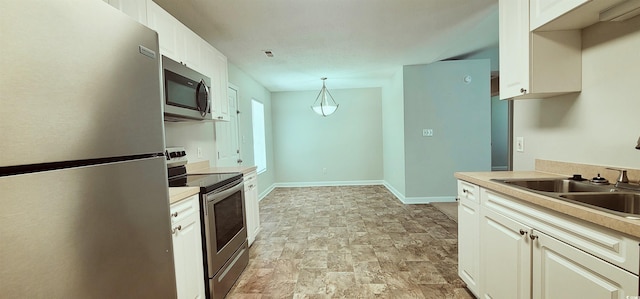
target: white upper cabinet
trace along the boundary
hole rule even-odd
[[[500,99],[545,98],[567,93],[581,91],[582,76],[581,59],[581,34],[579,30],[543,32],[530,32],[529,25],[529,1],[499,0],[500,74]]]
[[[170,58],[188,67],[201,73],[204,73],[204,66],[201,55],[201,45],[204,40],[154,2],[149,0],[147,6],[148,11],[147,15],[148,27],[158,32],[159,38],[159,45],[161,54]]]
[[[229,109],[229,105],[227,96],[228,72],[227,57],[151,0],[147,0],[147,17],[148,27],[158,32],[159,40],[160,53],[190,68],[207,76],[211,79],[210,93],[212,100],[211,114],[213,120],[226,121],[230,120]]]
[[[184,52],[184,44],[182,31],[183,29],[181,24],[171,15],[151,0],[147,0],[147,26],[157,32],[159,36],[159,43],[160,53],[176,61],[180,62]]]
[[[606,12],[603,16],[616,17],[637,8],[637,2],[620,0],[530,0],[531,11],[530,16],[531,20],[530,25],[530,30],[543,31],[568,30],[581,29],[601,21],[601,13]],[[615,8],[607,13],[606,13],[610,8]]]
[[[530,5],[531,9],[530,14],[530,29],[533,30],[538,28],[556,19],[570,11],[592,0],[531,0]]]
[[[186,66],[199,72],[203,74],[205,70],[201,55],[201,45],[207,43],[196,34],[180,23],[182,35],[182,40],[184,43],[183,47],[184,49],[183,55],[181,60]]]
[[[145,26],[147,23],[147,17],[146,0],[102,0],[105,2],[119,10],[137,21]]]
[[[206,42],[202,46],[202,50],[205,68],[205,74],[211,78],[211,87],[212,105],[211,112],[213,120],[224,121],[229,121],[230,117],[229,112],[229,102],[227,89],[228,87],[228,68],[226,56],[210,45]]]

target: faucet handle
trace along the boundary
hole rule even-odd
[[[619,171],[620,172],[617,182],[622,183],[629,183],[629,180],[627,176],[627,170],[623,169],[611,168],[606,168],[606,169]]]

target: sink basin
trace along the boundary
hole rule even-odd
[[[595,185],[586,181],[577,181],[560,178],[537,178],[533,179],[492,179],[496,181],[517,188],[552,197],[558,199],[622,216],[626,218],[640,220],[640,193],[619,189],[612,185]]]
[[[497,180],[500,182],[517,187],[536,191],[560,193],[581,192],[608,192],[611,190],[610,186],[604,185],[594,185],[584,181],[575,181],[566,179],[551,178],[547,179],[511,179]]]
[[[607,211],[613,211],[625,214],[624,217],[635,219],[640,219],[640,194],[636,193],[620,192],[616,192],[612,193],[601,193],[563,194],[559,195],[560,198],[593,207],[604,209]]]

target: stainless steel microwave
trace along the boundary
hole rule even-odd
[[[162,56],[164,95],[164,121],[206,120],[211,120],[211,99],[210,92],[211,82],[210,78],[188,67],[165,56]]]

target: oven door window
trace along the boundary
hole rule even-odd
[[[222,250],[227,243],[232,240],[234,236],[238,234],[244,228],[242,191],[239,191],[214,204],[215,225],[216,241],[216,248],[218,252]]]

